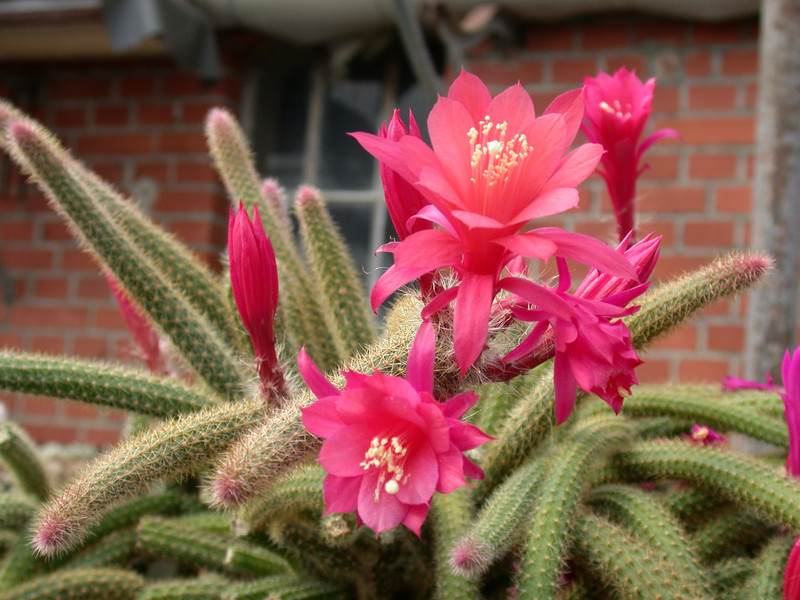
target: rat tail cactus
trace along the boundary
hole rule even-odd
[[[792,407],[797,369],[788,355],[785,386],[727,392],[711,386],[639,385],[635,372],[649,344],[707,306],[755,285],[771,267],[770,257],[745,253],[720,257],[712,264],[653,287],[648,280],[658,257],[660,237],[648,234],[635,243],[628,213],[617,249],[584,235],[535,224],[578,205],[577,186],[600,165],[606,181],[631,190],[643,148],[668,131],[637,144],[654,86],[625,71],[599,93],[576,90],[560,95],[540,116],[519,84],[493,97],[477,77],[463,72],[429,115],[430,146],[422,139],[412,114],[405,125],[397,112],[379,134],[355,133],[356,139],[379,160],[387,205],[399,239],[381,247],[395,258],[368,297],[320,190],[301,186],[294,202],[296,234],[278,183],[259,179],[241,129],[230,112],[211,110],[205,124],[211,154],[231,200],[227,269],[216,274],[76,159],[42,126],[7,103],[0,103],[0,144],[44,192],[108,280],[149,370],[6,350],[0,352],[0,389],[126,409],[136,425],[124,439],[55,492],[30,439],[14,423],[0,423],[0,461],[15,483],[0,495],[0,600],[86,598],[133,600],[290,598],[294,599],[711,598],[776,598],[797,587],[795,536],[800,535],[800,486],[780,463],[796,443]],[[602,159],[609,127],[607,106],[623,122],[625,102],[646,95],[624,147]],[[741,433],[776,446],[776,456],[751,457],[730,450],[721,431]],[[553,282],[532,277],[531,263],[552,261],[558,269]],[[585,116],[594,141],[569,150]],[[393,298],[381,325],[369,310]],[[575,262],[590,268],[583,281],[571,285]],[[151,565],[159,558],[162,577],[152,578]]]

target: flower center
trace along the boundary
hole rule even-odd
[[[373,500],[378,503],[381,487],[387,493],[391,495],[398,493],[400,486],[408,481],[410,474],[404,474],[403,466],[409,449],[405,447],[399,437],[376,437],[372,439],[369,447],[365,454],[365,460],[358,464],[366,471],[375,466],[379,471],[379,476]]]
[[[603,101],[599,104],[600,109],[621,120],[629,120],[632,116],[632,107],[628,102],[624,106],[616,99],[612,101],[612,105],[609,105],[607,102]]]
[[[710,431],[708,427],[702,426],[696,428],[691,434],[692,439],[699,441],[703,441],[707,439],[710,435]]]
[[[477,127],[472,127],[467,134],[473,150],[471,159],[472,175],[470,179],[473,183],[493,186],[508,179],[509,173],[529,155],[532,149],[524,134],[519,133],[507,139],[507,122],[496,124],[491,121],[488,114],[479,122]]]

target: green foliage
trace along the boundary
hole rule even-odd
[[[0,389],[122,408],[150,426],[140,428],[53,495],[32,445],[15,425],[0,422],[0,461],[11,476],[13,489],[0,492],[0,600],[69,599],[193,600],[458,599],[504,598],[515,587],[520,598],[777,598],[792,535],[800,533],[800,486],[766,457],[742,456],[722,447],[701,447],[684,437],[693,424],[742,433],[786,450],[788,439],[780,397],[762,392],[724,393],[707,387],[643,386],[616,417],[603,402],[583,399],[566,424],[556,427],[552,361],[510,381],[498,357],[517,331],[491,333],[485,360],[462,376],[454,361],[447,321],[439,323],[433,393],[441,399],[474,389],[482,398],[467,418],[497,438],[469,455],[485,472],[485,480],[435,498],[420,539],[401,527],[375,537],[350,515],[325,515],[324,470],[312,461],[322,442],[303,427],[301,411],[317,398],[290,377],[288,398],[271,409],[249,391],[245,365],[252,361],[225,283],[75,159],[41,127],[9,105],[0,102],[0,143],[36,180],[83,245],[170,338],[197,379],[188,383],[104,363],[0,352]],[[259,212],[278,259],[284,359],[293,359],[302,343],[321,368],[403,376],[423,302],[411,291],[398,297],[378,337],[345,246],[316,191],[304,189],[296,206],[303,251],[274,189],[260,184],[243,133],[230,114],[217,110],[208,117],[207,132],[214,160],[232,200]],[[698,311],[755,283],[770,265],[764,256],[733,255],[648,291],[638,312],[626,318],[636,347],[641,349]],[[340,388],[345,378],[332,372],[327,377]]]

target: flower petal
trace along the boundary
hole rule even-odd
[[[409,351],[406,372],[406,379],[416,390],[433,394],[433,379],[435,352],[435,332],[430,321],[424,320],[421,324]]]
[[[297,362],[300,373],[309,389],[319,398],[338,395],[341,391],[328,381],[313,361],[307,354],[304,345],[299,352]]]
[[[471,273],[465,273],[457,296],[454,319],[454,345],[456,360],[463,375],[481,354],[485,343],[488,330],[488,323],[494,291],[494,275],[478,275]]]
[[[356,510],[358,503],[358,496],[361,484],[361,477],[339,477],[334,475],[328,474],[325,479],[323,485],[323,496],[326,506],[325,515],[336,513],[344,513]]]

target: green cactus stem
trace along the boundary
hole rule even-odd
[[[661,553],[650,547],[648,543],[634,535],[625,528],[597,515],[588,514],[579,517],[575,526],[575,552],[593,568],[602,581],[614,588],[619,598],[630,600],[652,600],[656,598],[679,600],[699,600],[705,597],[700,590],[684,580],[682,572]],[[545,598],[545,596],[526,596],[530,598]]]
[[[435,561],[435,589],[434,596],[435,600],[479,600],[480,594],[476,582],[462,577],[453,571],[450,561],[450,552],[457,540],[463,536],[472,518],[470,502],[470,488],[462,487],[448,494],[436,494],[432,500],[431,514],[435,528]]]
[[[738,511],[724,511],[717,517],[709,520],[694,532],[691,537],[691,543],[699,559],[709,564],[716,562],[720,559],[737,555],[751,554],[753,550],[763,543],[770,530],[763,520],[747,511]]]
[[[66,170],[46,133],[19,123],[11,123],[10,131],[12,155],[37,182],[53,205],[68,218],[78,238],[96,257],[107,265],[123,288],[169,336],[192,368],[216,391],[224,397],[234,398],[244,384],[244,376],[231,351],[208,320],[188,302],[183,294],[159,272],[153,263],[144,258],[128,236],[116,226],[106,213],[93,202],[87,191],[71,172]]]
[[[608,417],[596,417],[581,422],[564,442],[542,477],[537,502],[530,516],[531,522],[527,535],[527,542],[522,567],[517,579],[518,590],[522,597],[548,599],[555,597],[559,587],[559,577],[563,574],[584,480],[587,473],[606,453],[619,449],[631,440],[631,430],[624,421]]]
[[[795,533],[800,533],[800,514],[797,509],[800,504],[800,488],[795,481],[752,458],[712,447],[701,447],[680,441],[651,441],[637,443],[629,450],[616,454],[613,462],[618,469],[632,476],[648,479],[672,479],[686,481],[736,503],[773,523],[783,524]]]
[[[362,283],[344,239],[331,217],[319,191],[309,186],[303,186],[297,191],[295,209],[300,226],[301,235],[312,269],[324,298],[324,304],[330,308],[335,336],[339,339],[346,356],[351,356],[368,345],[375,336],[372,316],[366,302]]]
[[[63,563],[67,569],[86,568],[110,566],[117,564],[122,564],[139,550],[137,532],[133,529],[123,529],[111,533],[101,539],[89,544]]]
[[[134,203],[124,198],[109,184],[77,160],[57,140],[52,140],[52,148],[62,162],[86,188],[94,200],[105,209],[117,225],[128,234],[143,254],[147,256],[169,280],[186,293],[191,302],[213,322],[230,343],[235,343],[233,313],[225,311],[219,300],[221,289],[211,271],[195,258],[192,252],[172,235],[153,223]],[[42,129],[41,125],[5,101],[0,99],[0,146],[9,151],[11,139],[5,134],[8,124],[12,121],[24,123],[34,128]]]
[[[40,501],[44,501],[50,496],[51,488],[34,443],[21,427],[10,421],[2,421],[0,425],[0,461],[12,476],[20,490]]]
[[[690,433],[693,425],[698,422],[694,420],[687,420],[668,417],[654,417],[648,418],[636,419],[634,428],[635,436],[640,439],[646,440],[651,439],[675,437]]]
[[[687,529],[692,529],[694,525],[704,522],[710,514],[715,514],[728,504],[726,500],[703,489],[694,488],[682,485],[678,489],[674,489],[661,496],[661,504],[681,521]]]
[[[18,539],[17,543],[10,548],[0,563],[0,590],[4,590],[47,572],[48,566],[43,558],[35,555],[28,542],[27,535],[23,535]]]
[[[241,583],[232,585],[222,595],[221,600],[262,600],[266,599],[295,600],[344,600],[347,596],[338,588],[332,585],[300,580],[293,576],[276,576],[249,583]]]
[[[215,574],[205,574],[201,578],[150,582],[140,591],[135,600],[222,600],[222,593],[230,589],[233,583]]]
[[[94,568],[61,571],[0,591],[0,600],[88,600],[133,600],[145,581],[137,574],[126,570],[106,568]]]
[[[456,573],[463,577],[475,578],[488,570],[492,564],[507,552],[515,538],[521,536],[521,531],[529,520],[539,494],[541,479],[547,468],[548,461],[542,456],[538,456],[522,466],[496,489],[483,505],[472,523],[452,548],[450,562]]]
[[[753,576],[756,566],[754,561],[748,558],[738,557],[720,561],[711,567],[709,574],[710,579],[715,598],[734,598],[744,600],[751,600],[740,597],[739,593],[748,580]]]
[[[216,403],[215,399],[206,395],[197,387],[189,387],[176,379],[157,377],[141,371],[92,361],[49,357],[40,355],[7,351],[0,351],[0,390],[74,400],[125,410],[154,417],[170,417],[187,412],[193,412]]]
[[[219,534],[185,527],[180,522],[156,517],[145,517],[140,521],[137,532],[139,544],[141,548],[154,553],[177,559],[187,564],[208,568],[235,575],[252,575],[261,576],[286,572],[290,569],[288,563],[276,554],[262,548],[249,545]],[[230,558],[236,549],[240,550],[237,561]]]
[[[626,415],[637,417],[646,416],[667,416],[690,420],[717,430],[738,432],[783,448],[788,448],[788,432],[785,420],[781,421],[745,407],[721,402],[722,393],[718,392],[715,399],[707,389],[684,386],[643,386],[637,389],[635,396],[625,400],[624,411]]]
[[[612,519],[626,526],[651,547],[663,553],[672,564],[683,573],[685,580],[691,583],[692,589],[708,591],[708,583],[700,569],[697,556],[686,539],[685,534],[675,518],[650,495],[639,489],[621,485],[604,485],[593,490],[587,498],[586,502],[596,510],[600,510]]]
[[[747,580],[742,590],[741,597],[745,599],[767,598],[774,599],[782,598],[784,573],[789,555],[796,539],[786,536],[776,536],[769,540],[764,546],[754,561],[754,572]]]
[[[206,135],[214,163],[233,202],[241,201],[250,214],[257,205],[265,232],[270,239],[277,259],[281,289],[281,301],[286,317],[285,327],[293,330],[290,335],[290,341],[306,347],[309,354],[323,370],[332,368],[345,357],[339,355],[333,339],[327,327],[325,313],[316,295],[305,265],[300,256],[290,231],[286,226],[286,218],[277,208],[277,203],[266,201],[261,192],[259,179],[252,160],[252,154],[244,134],[232,114],[225,110],[217,108],[209,112],[206,121]],[[292,315],[293,307],[302,307],[303,315],[299,320]]]
[[[40,554],[50,556],[66,550],[84,538],[88,530],[111,505],[145,490],[156,481],[189,473],[221,451],[248,429],[252,428],[264,415],[263,403],[255,401],[228,403],[206,409],[168,421],[158,427],[126,440],[99,458],[43,509],[37,518],[33,543]]]

